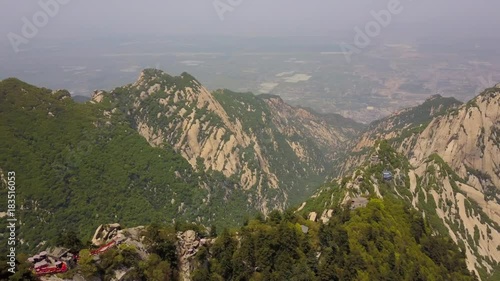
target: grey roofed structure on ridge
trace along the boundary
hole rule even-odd
[[[383,173],[383,179],[386,180],[392,180],[393,176],[391,172],[387,170],[384,170]]]
[[[69,251],[69,249],[61,247],[54,247],[56,248],[48,249],[47,251],[49,256],[59,259],[60,258],[67,254]]]
[[[47,261],[46,260],[42,260],[42,261],[36,263],[34,267],[37,268],[39,268],[44,267],[49,265]]]
[[[350,209],[353,210],[361,207],[365,207],[368,204],[369,200],[367,198],[363,197],[356,197],[358,198],[353,198],[350,203],[351,203]]]

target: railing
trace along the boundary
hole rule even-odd
[[[116,241],[113,240],[107,244],[95,250],[90,251],[90,254],[93,255],[98,255],[102,253],[103,253],[111,248],[116,245]]]
[[[54,266],[35,269],[35,274],[39,276],[49,274],[63,273],[67,271],[69,269],[64,261],[61,266],[61,267]]]

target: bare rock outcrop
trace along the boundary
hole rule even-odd
[[[377,141],[386,140],[401,155],[406,156],[412,169],[404,177],[409,179],[407,188],[411,191],[411,204],[418,209],[429,201],[435,201],[435,211],[452,238],[456,243],[465,245],[465,252],[469,269],[478,272],[482,269],[490,273],[500,260],[500,246],[498,242],[500,231],[497,223],[500,219],[500,91],[498,86],[488,89],[462,106],[452,106],[443,111],[438,108],[428,106],[429,111],[417,110],[423,106],[402,111],[371,125],[370,130],[361,137],[354,150],[357,154],[350,157],[345,161],[344,170],[347,175],[355,167],[370,163],[370,150]],[[441,188],[437,190],[426,190],[419,195],[419,189],[430,187],[432,182]],[[435,166],[443,169],[435,175],[428,170]],[[434,98],[429,100],[428,105],[435,105],[437,100]],[[376,191],[377,187],[376,182],[370,179],[371,184]],[[450,167],[454,174],[447,172]],[[449,168],[443,168],[446,164]]]
[[[266,214],[269,210],[287,208],[289,190],[303,188],[298,180],[316,176],[326,177],[327,171],[338,156],[338,152],[346,147],[348,140],[360,130],[361,125],[351,120],[335,115],[319,114],[307,109],[290,106],[278,97],[271,96],[260,97],[245,93],[234,93],[224,90],[211,92],[187,72],[175,77],[157,69],[145,69],[136,82],[109,93],[96,93],[95,102],[103,99],[101,95],[112,100],[128,104],[120,110],[132,120],[137,131],[153,146],[158,147],[169,145],[184,158],[197,170],[218,171],[228,178],[238,179],[233,187],[254,192],[247,202]],[[268,197],[268,190],[273,190],[274,197]]]
[[[308,220],[315,222],[317,218],[317,213],[315,212],[311,212],[308,216]]]
[[[91,103],[101,103],[103,101],[105,93],[104,91],[97,90],[93,92],[91,96]]]
[[[121,228],[120,224],[116,223],[112,224],[108,224],[100,225],[96,230],[93,236],[92,240],[92,244],[96,246],[100,246],[103,245],[110,240],[116,236]]]
[[[213,243],[213,239],[200,238],[194,230],[188,230],[184,232],[178,232],[177,235],[178,240],[177,243],[177,253],[179,261],[179,273],[181,281],[191,281],[191,274],[195,267],[194,261],[194,257],[197,253],[199,251],[200,247],[207,246]]]

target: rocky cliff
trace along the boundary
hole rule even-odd
[[[310,110],[289,106],[276,96],[255,96],[249,93],[235,93],[228,90],[218,90],[211,93],[193,77],[185,72],[179,77],[173,77],[159,70],[149,69],[142,72],[135,83],[116,89],[109,93],[97,92],[93,97],[93,102],[97,103],[107,101],[127,115],[137,130],[152,146],[160,147],[166,144],[171,146],[191,164],[194,169],[205,171],[218,171],[226,177],[235,179],[241,188],[250,191],[249,202],[265,213],[274,208],[283,209],[289,202],[289,193],[293,192],[300,197],[311,192],[307,188],[322,182],[336,158],[337,152],[345,149],[348,139],[359,132],[362,126],[350,120],[334,115],[320,115]]]
[[[352,149],[342,167],[342,172],[348,172],[355,168],[366,160],[367,152],[374,146],[377,141],[382,139],[388,140],[396,146],[409,153],[415,143],[416,139],[419,135],[429,124],[434,118],[446,114],[449,110],[457,108],[463,103],[453,98],[446,98],[439,95],[434,95],[427,99],[423,104],[410,108],[404,109],[391,115],[371,123],[366,130],[351,143]]]
[[[340,195],[339,191],[327,196],[331,201],[347,203],[358,196],[386,196],[388,192],[407,201],[430,217],[434,217],[431,221],[439,232],[447,232],[457,244],[461,245],[467,256],[469,268],[474,270],[483,277],[494,271],[500,257],[500,245],[495,244],[498,239],[498,223],[500,219],[500,159],[499,155],[500,109],[500,85],[486,90],[466,104],[435,96],[426,101],[423,105],[402,111],[372,124],[368,130],[361,136],[343,165],[344,181],[338,181],[340,191],[345,188],[347,193]],[[379,156],[373,153],[373,149],[383,139],[399,156],[390,161],[380,161]],[[380,177],[383,169],[390,169],[395,175],[395,183],[387,184]],[[374,168],[367,175],[358,167],[379,166],[375,175],[379,176],[378,180],[373,176]],[[320,219],[328,220],[328,208],[315,212]],[[317,194],[316,197],[325,200],[324,195]],[[400,163],[406,163],[403,168],[399,167]],[[347,196],[352,190],[354,195]]]
[[[455,243],[459,245],[466,256],[468,268],[486,281],[498,269],[497,265],[500,260],[500,227],[496,213],[499,205],[495,202],[486,202],[484,194],[459,175],[437,154],[432,154],[419,163],[412,163],[403,155],[395,151],[387,142],[379,142],[370,150],[368,159],[349,175],[322,188],[308,201],[303,203],[297,211],[303,212],[312,220],[320,220],[326,224],[332,217],[332,210],[339,205],[348,205],[353,209],[364,206],[367,201],[363,198],[375,197],[384,198],[389,197],[405,201],[423,214],[435,233],[449,235]],[[392,173],[390,179],[384,178],[384,171]]]
[[[467,103],[461,105],[457,102],[439,97],[433,97],[420,106],[406,110],[371,124],[370,129],[362,135],[354,147],[352,154],[365,157],[364,149],[372,146],[378,140],[383,139],[388,140],[397,151],[407,156],[413,164],[422,163],[429,156],[435,153],[441,156],[460,176],[469,180],[471,184],[484,191],[500,186],[500,158],[498,154],[499,150],[500,114],[500,84],[495,87],[488,89]],[[365,158],[357,158],[353,157],[347,161],[344,171],[361,163]]]

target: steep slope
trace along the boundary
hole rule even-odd
[[[394,198],[405,201],[407,205],[412,206],[421,212],[428,221],[434,233],[450,236],[466,255],[468,268],[474,271],[485,280],[496,280],[490,274],[498,274],[498,263],[500,259],[500,227],[495,217],[480,204],[484,199],[480,192],[473,192],[474,188],[458,175],[453,170],[438,154],[431,154],[424,161],[411,164],[404,155],[397,153],[387,141],[379,142],[368,153],[368,160],[354,170],[353,174],[330,184],[320,189],[312,199],[304,203],[299,209],[312,219],[318,219],[326,223],[332,218],[333,209],[340,204],[355,208],[365,203],[365,197]],[[384,169],[393,173],[392,179],[388,180],[383,178]]]
[[[387,126],[382,122],[375,125],[369,132],[365,133],[355,148],[357,155],[355,154],[346,161],[344,172],[364,161],[367,155],[363,149],[370,146],[376,138],[387,139],[396,150],[409,158],[412,165],[418,166],[425,162],[431,155],[438,154],[461,178],[465,179],[470,188],[464,188],[464,192],[475,200],[493,221],[500,221],[500,105],[500,84],[495,87],[487,89],[475,98],[460,107],[450,109],[443,114],[434,117],[427,123],[422,123],[407,133],[396,132],[383,129]],[[393,116],[388,119],[399,120],[397,116]]]
[[[234,93],[227,90],[210,93],[188,74],[172,77],[158,70],[145,70],[137,82],[110,92],[96,91],[91,102],[75,103],[67,91],[54,91],[29,85],[16,79],[7,79],[0,82],[0,164],[1,194],[7,196],[7,172],[15,171],[19,188],[17,196],[21,248],[32,248],[53,243],[62,230],[79,229],[84,240],[89,238],[88,230],[102,223],[117,221],[125,225],[175,221],[195,221],[207,225],[232,226],[241,221],[244,216],[260,210],[265,213],[275,208],[284,209],[286,205],[303,199],[314,191],[307,189],[323,182],[327,169],[335,158],[335,154],[358,129],[356,122],[343,127],[337,122],[342,117],[319,115],[307,110],[290,107],[277,98]],[[2,209],[1,219],[6,221],[6,214]]]
[[[381,139],[389,140],[395,146],[400,147],[406,151],[412,147],[420,133],[424,130],[435,117],[445,114],[450,110],[459,107],[463,103],[453,98],[446,98],[439,95],[435,95],[426,100],[423,104],[402,110],[389,116],[371,123],[363,134],[355,141],[351,143],[352,151],[345,157],[347,158],[342,167],[341,171],[345,173],[350,171],[366,160],[367,153],[376,142]]]
[[[414,153],[411,162],[418,163],[435,152],[440,155],[461,177],[465,178],[478,190],[485,192],[490,189],[494,193],[494,187],[500,188],[500,86],[488,89],[465,105],[443,116],[434,119],[429,125],[419,136],[410,152]],[[500,197],[492,194],[493,199],[500,203]]]
[[[363,145],[373,145],[375,141],[382,137],[394,139],[395,138],[403,138],[413,131],[417,131],[417,128],[425,127],[431,122],[433,118],[444,114],[451,109],[456,108],[463,103],[453,98],[446,98],[439,95],[434,95],[429,98],[422,104],[415,107],[404,109],[394,114],[382,119],[371,123],[367,131],[363,135],[362,139],[358,145],[357,149],[359,150]]]
[[[447,103],[452,106],[442,106],[438,114],[431,115],[427,118],[416,118],[417,122],[412,121],[408,122],[408,118],[399,114],[394,115],[373,124],[368,132],[364,133],[352,152],[365,157],[352,158],[348,160],[344,172],[365,160],[366,155],[362,149],[371,147],[376,140],[387,139],[397,151],[404,154],[410,158],[412,163],[422,163],[426,158],[435,153],[441,156],[461,177],[465,178],[478,190],[485,192],[495,193],[494,187],[500,188],[500,159],[499,155],[500,143],[500,84],[495,87],[486,90],[466,104],[456,107],[457,103]],[[426,105],[429,101],[420,106],[403,112],[409,112],[422,111],[418,108]],[[391,126],[391,124],[401,124],[398,126]],[[490,197],[496,197],[492,193]]]
[[[173,77],[159,70],[146,69],[135,83],[116,89],[109,93],[101,92],[96,93],[93,98],[94,102],[108,101],[116,108],[126,114],[139,133],[153,146],[158,147],[169,144],[188,161],[194,169],[201,171],[220,171],[224,176],[236,180],[244,190],[252,191],[248,199],[250,204],[260,209],[265,213],[274,208],[284,209],[287,204],[312,192],[309,188],[323,181],[335,158],[336,151],[343,150],[348,139],[358,132],[359,127],[354,121],[345,126],[330,116],[326,116],[286,105],[280,98],[269,96],[257,97],[249,93],[236,93],[226,90],[219,90],[211,93],[189,74],[185,73],[178,77]]]
[[[198,221],[207,224],[232,225],[253,209],[246,209],[246,196],[236,183],[214,172],[209,175],[201,171],[194,171],[189,163],[167,144],[161,149],[152,147],[131,127],[126,117],[117,110],[109,110],[109,104],[79,104],[72,101],[67,91],[53,91],[32,86],[15,79],[7,79],[0,82],[0,196],[7,198],[7,172],[14,171],[16,175],[16,207],[18,250],[53,244],[58,235],[67,230],[76,230],[83,239],[88,239],[92,228],[110,221],[118,221],[125,225],[155,222]],[[1,250],[6,246],[7,233],[3,231],[0,235]],[[6,209],[1,209],[1,221],[6,224]]]
[[[343,117],[337,114],[319,114],[307,108],[299,108],[293,107],[285,103],[280,97],[271,95],[260,95],[259,97],[265,100],[272,118],[272,122],[280,133],[291,140],[287,141],[300,159],[311,164],[316,165],[320,164],[323,167],[331,164],[331,160],[337,158],[340,151],[338,148],[345,148],[346,144],[359,134],[364,128],[364,126],[349,119]]]
[[[441,231],[447,230],[457,243],[465,243],[464,250],[467,254],[469,268],[474,268],[484,276],[499,262],[500,246],[495,244],[499,240],[497,224],[500,220],[500,85],[488,89],[467,103],[457,107],[457,103],[447,102],[448,106],[440,106],[443,110],[433,110],[439,114],[429,114],[430,110],[418,110],[427,103],[428,105],[440,100],[440,104],[444,104],[443,99],[433,98],[420,106],[389,117],[373,124],[356,145],[354,151],[347,159],[342,172],[347,175],[365,162],[372,160],[370,156],[371,147],[378,139],[384,139],[399,153],[405,156],[414,170],[408,176],[414,183],[410,188],[415,192],[417,184],[431,183],[441,187],[435,191],[427,190],[423,194],[432,196],[434,201],[447,202],[443,205],[436,203],[427,209],[437,209],[439,220],[447,227]],[[432,176],[434,170],[430,164],[437,159],[441,166],[449,167],[449,174],[455,174],[455,178]],[[420,202],[429,202],[413,194],[410,201],[420,209],[426,209]],[[474,206],[474,212],[467,211],[465,206]],[[421,118],[415,118],[415,113],[423,113]],[[409,112],[413,118],[407,118]]]

